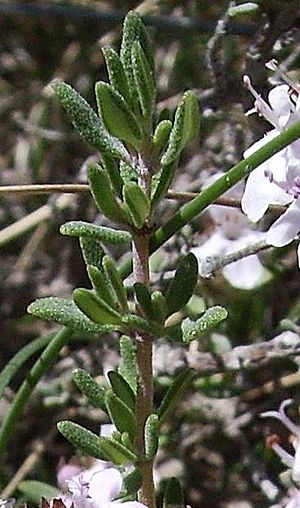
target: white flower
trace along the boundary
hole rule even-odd
[[[123,502],[115,501],[114,500],[121,491],[122,483],[121,473],[116,468],[111,468],[103,470],[94,470],[92,473],[89,471],[84,472],[68,481],[68,488],[71,494],[69,501],[70,507],[73,503],[74,508],[115,508],[119,507],[128,508],[146,508],[144,504],[134,501]]]
[[[123,502],[114,500],[120,493],[122,485],[122,478],[121,474],[116,468],[108,467],[106,462],[98,460],[91,468],[77,474],[71,478],[63,478],[68,490],[67,494],[63,492],[59,498],[51,499],[49,502],[44,499],[41,508],[133,508],[148,508],[143,504],[136,501],[131,501]]]
[[[285,408],[292,403],[292,399],[289,399],[282,402],[280,406],[279,411],[268,411],[261,414],[262,417],[270,417],[275,418],[281,421],[292,434],[293,438],[292,442],[295,452],[293,456],[281,447],[276,439],[271,438],[269,442],[271,448],[275,451],[282,461],[287,467],[291,469],[292,475],[292,479],[299,484],[300,480],[300,426],[296,425],[285,413]],[[297,496],[298,502],[300,501],[300,496]]]
[[[298,199],[300,195],[300,141],[297,140],[263,163],[249,175],[242,200],[242,209],[251,221],[256,222],[263,216],[269,206],[278,204],[285,205],[290,204],[286,211],[272,225],[266,235],[266,243],[278,247],[286,245],[295,239],[300,230],[300,203]],[[250,80],[247,76],[243,79],[246,85],[255,98],[254,108],[247,113],[249,114],[255,112],[265,117],[274,127],[265,137],[252,145],[245,153],[245,157],[249,156],[279,134],[290,125],[300,120],[300,100],[299,89],[289,81],[287,77],[280,73],[272,61],[268,67],[279,72],[281,77],[287,84],[277,86],[270,91],[268,98],[269,104],[264,101],[257,93],[252,86]],[[300,267],[300,251],[298,247],[298,258]]]
[[[203,277],[207,277],[211,275],[211,267],[215,260],[219,259],[227,255],[245,248],[261,240],[265,239],[265,233],[251,230],[248,222],[244,215],[237,209],[217,205],[209,207],[209,212],[216,226],[216,228],[212,235],[201,245],[190,250],[197,257],[199,264],[199,272]],[[240,289],[252,289],[260,284],[266,279],[267,273],[256,254],[253,254],[228,264],[222,270],[223,275],[233,287]],[[237,185],[224,194],[226,196],[234,198],[239,198],[242,192],[241,185]],[[207,180],[205,187],[221,177],[224,173],[217,173]]]
[[[298,489],[294,489],[290,495],[289,497],[289,501],[285,508],[300,508],[300,490]]]

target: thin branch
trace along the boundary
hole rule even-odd
[[[224,256],[216,256],[204,258],[202,261],[201,277],[209,278],[214,275],[215,272],[221,269],[230,264],[240,260],[244,258],[257,253],[272,247],[263,240],[250,245],[229,254]]]
[[[77,184],[40,184],[18,185],[14,185],[0,186],[0,195],[15,194],[22,194],[35,195],[44,194],[63,193],[70,194],[85,193],[90,191],[89,185],[76,183]],[[166,196],[169,199],[175,200],[179,202],[186,203],[191,201],[198,196],[201,191],[197,192],[182,192],[171,190],[169,190]],[[214,203],[215,204],[223,206],[227,206],[237,208],[241,208],[241,201],[238,199],[223,197],[218,197]],[[269,210],[278,214],[282,213],[286,210],[286,206],[274,205],[270,205]]]
[[[271,362],[276,359],[285,358],[300,354],[300,348],[299,335],[293,332],[285,331],[271,340],[244,346],[238,346],[232,349],[231,351],[221,355],[217,355],[209,352],[191,351],[186,354],[188,365],[197,371],[201,375],[208,375],[230,371],[239,371],[242,369],[256,369]]]
[[[41,5],[16,2],[14,3],[6,3],[0,2],[0,15],[26,16],[33,17],[52,17],[74,22],[84,22],[92,24],[99,23],[104,23],[111,26],[120,25],[125,17],[125,12],[120,10],[96,10],[79,6],[70,6],[47,4]],[[179,17],[163,15],[158,16],[154,15],[143,15],[142,19],[145,25],[154,27],[165,32],[175,35],[190,33],[211,33],[215,31],[217,21],[183,16]],[[230,22],[227,29],[227,34],[234,35],[253,36],[256,32],[258,28],[253,24],[249,24]]]

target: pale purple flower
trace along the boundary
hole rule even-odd
[[[295,239],[300,230],[300,202],[298,198],[300,194],[300,140],[297,140],[263,163],[249,175],[242,200],[242,209],[251,221],[256,222],[264,215],[269,205],[290,205],[284,213],[275,221],[266,234],[266,243],[278,247],[286,245]],[[276,67],[272,61],[268,67],[279,72],[281,77],[287,84],[277,86],[270,91],[268,98],[269,104],[260,97],[252,86],[249,77],[244,78],[245,84],[255,98],[254,108],[247,113],[249,114],[255,112],[265,117],[274,127],[264,138],[255,143],[243,155],[247,157],[256,151],[292,124],[300,120],[300,102],[299,89],[294,85]],[[298,258],[300,267],[300,250],[298,246]]]
[[[143,504],[136,501],[128,501],[123,503],[115,499],[120,493],[122,485],[122,477],[120,472],[114,468],[109,468],[103,469],[102,463],[99,469],[96,467],[82,472],[67,481],[68,493],[61,496],[61,500],[66,508],[148,508]],[[53,499],[49,504],[53,506]]]
[[[215,224],[215,229],[211,236],[203,243],[199,246],[193,248],[191,251],[197,257],[199,265],[199,272],[201,276],[206,277],[210,276],[211,272],[211,267],[214,261],[234,252],[238,251],[265,239],[265,233],[252,230],[247,219],[238,209],[222,206],[213,205],[209,207],[209,213]],[[255,253],[226,265],[222,270],[223,276],[234,287],[241,289],[252,289],[262,283],[267,277],[267,271],[264,267]],[[243,190],[241,183],[224,194],[232,198],[240,198]],[[224,174],[219,172],[212,176],[206,183],[205,188]]]
[[[278,419],[291,433],[293,437],[292,443],[295,451],[293,455],[289,453],[278,443],[276,439],[270,441],[270,446],[280,458],[287,467],[291,469],[292,475],[292,479],[299,484],[300,480],[300,426],[296,425],[286,414],[285,411],[286,407],[292,403],[292,399],[287,399],[281,403],[279,411],[268,411],[261,414],[262,417],[269,417]]]
[[[300,508],[300,490],[298,489],[293,489],[293,490],[289,496],[288,504],[287,504],[285,508]]]

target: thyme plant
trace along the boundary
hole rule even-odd
[[[75,369],[74,382],[92,404],[106,412],[116,429],[110,437],[100,436],[72,421],[61,421],[57,428],[74,446],[90,456],[114,463],[123,473],[123,486],[119,499],[138,499],[139,503],[149,508],[156,508],[153,475],[153,463],[158,449],[161,426],[180,397],[197,375],[190,367],[179,373],[166,393],[159,407],[154,407],[152,352],[154,342],[165,336],[183,346],[199,338],[226,318],[228,312],[220,306],[210,308],[195,318],[182,318],[180,312],[191,298],[197,282],[198,266],[196,257],[191,253],[180,258],[174,275],[165,291],[152,291],[149,256],[224,193],[262,163],[300,137],[300,123],[295,123],[257,150],[204,190],[194,199],[180,208],[169,221],[156,227],[154,217],[172,182],[182,150],[189,142],[198,137],[200,122],[197,96],[191,90],[184,93],[177,107],[174,120],[157,120],[155,109],[156,89],[154,60],[150,41],[139,15],[130,11],[125,20],[120,53],[111,48],[103,48],[110,83],[98,82],[95,87],[98,112],[94,111],[84,99],[68,84],[58,81],[53,84],[54,91],[83,139],[99,153],[99,162],[89,164],[88,177],[91,193],[99,211],[112,223],[112,227],[98,226],[80,221],[71,221],[60,227],[63,235],[78,237],[91,285],[91,289],[75,288],[72,300],[53,297],[36,300],[29,307],[30,313],[43,319],[56,321],[65,327],[56,335],[36,344],[34,349],[23,352],[20,363],[41,348],[45,349],[21,387],[0,429],[0,451],[4,449],[12,428],[33,388],[75,330],[92,334],[112,333],[120,342],[121,362],[118,369],[108,372],[109,387],[100,386],[84,369]],[[185,506],[179,482],[172,478],[165,489],[164,508]],[[127,245],[131,255],[120,267],[105,252],[105,244]],[[7,384],[11,374],[7,371],[2,377],[3,385]],[[132,273],[130,288],[123,281]],[[134,298],[128,298],[128,290],[132,287]]]

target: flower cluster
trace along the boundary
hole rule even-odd
[[[122,477],[120,471],[112,467],[107,467],[107,463],[98,460],[90,469],[77,471],[75,466],[67,464],[61,468],[58,474],[58,482],[61,488],[65,490],[59,497],[50,501],[43,500],[42,508],[132,508],[148,508],[143,504],[136,501],[129,501],[123,502],[115,500],[121,491],[122,485]],[[76,475],[72,474],[76,470]]]
[[[266,242],[270,245],[280,247],[286,245],[295,239],[300,230],[300,182],[300,140],[297,140],[276,154],[256,168],[250,175],[247,181],[241,207],[251,221],[256,222],[263,216],[269,205],[289,205],[287,209],[272,225],[266,234]],[[265,118],[274,128],[262,139],[253,144],[245,153],[245,157],[249,156],[279,134],[293,123],[300,121],[300,109],[299,88],[294,84],[278,69],[273,61],[268,63],[267,67],[278,72],[285,84],[274,87],[270,92],[268,98],[269,104],[263,100],[253,87],[248,76],[244,76],[244,83],[255,98],[254,107],[247,114],[257,113]],[[298,258],[300,267],[300,250],[298,246]]]

